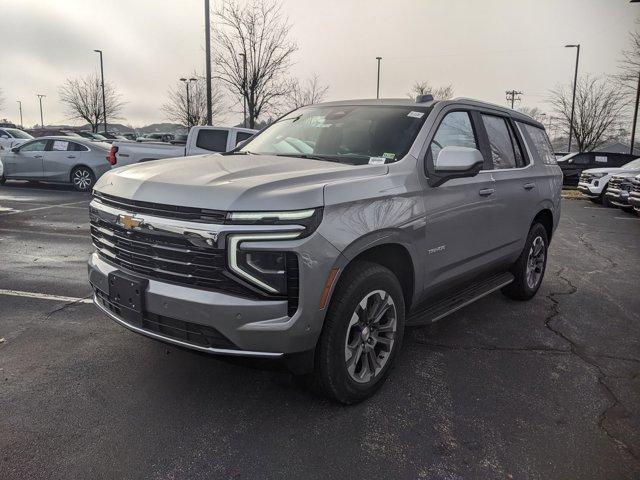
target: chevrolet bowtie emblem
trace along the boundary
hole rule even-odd
[[[139,226],[143,223],[143,220],[135,218],[129,215],[123,214],[118,215],[118,223],[123,226],[125,230],[131,230]]]

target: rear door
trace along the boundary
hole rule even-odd
[[[188,153],[190,155],[196,155],[217,152],[221,153],[227,151],[227,146],[229,134],[229,131],[224,129],[201,129],[197,132],[194,144],[191,144]]]
[[[76,142],[57,139],[52,141],[49,149],[45,152],[44,161],[44,178],[55,181],[69,181],[71,168],[77,164],[82,162],[78,160],[83,151],[88,151],[88,148]]]
[[[426,289],[444,287],[474,273],[479,273],[488,267],[488,257],[493,247],[495,217],[493,212],[495,183],[490,172],[482,172],[473,177],[451,179],[438,186],[425,188],[424,199],[427,214],[426,218],[424,264]],[[427,148],[425,159],[426,175],[431,171],[439,153],[445,146],[455,146],[481,149],[476,127],[477,115],[459,107],[452,107],[440,113],[436,122],[438,126]]]
[[[22,145],[17,152],[3,157],[3,161],[5,169],[5,174],[6,178],[15,177],[31,179],[42,179],[43,173],[43,159],[47,145],[50,140],[44,139],[39,139],[28,142]]]
[[[489,172],[495,181],[494,210],[498,220],[497,228],[493,231],[491,261],[498,262],[520,253],[538,202],[537,185],[520,135],[509,117],[492,112],[483,112],[480,116],[482,120],[481,141],[485,142],[491,157],[491,168]]]

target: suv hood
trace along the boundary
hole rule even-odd
[[[640,173],[639,171],[633,170],[625,170],[627,171],[622,171],[613,175],[617,178],[633,178],[639,175]]]
[[[601,168],[595,168],[583,170],[583,173],[598,173],[613,174],[619,172],[626,171],[622,168],[608,168],[605,167]]]
[[[389,166],[383,165],[352,166],[327,161],[264,155],[218,155],[208,154],[188,157],[159,160],[117,168],[103,175],[96,184],[95,189],[103,193],[130,199],[164,204],[232,211],[244,211],[293,210],[316,207],[324,205],[323,189],[327,183],[371,176],[386,175]]]

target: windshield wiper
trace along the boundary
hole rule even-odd
[[[256,155],[255,153],[248,151],[231,151],[227,152],[225,152],[221,155]]]
[[[304,154],[276,154],[276,156],[281,156],[297,158],[318,160],[334,162],[341,163],[340,160],[333,158],[323,156]]]

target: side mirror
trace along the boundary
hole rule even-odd
[[[8,139],[11,138],[7,135],[3,135],[1,136],[0,137],[0,138],[4,139]]]
[[[11,147],[11,152],[16,153],[16,154],[19,153],[20,149],[20,147],[13,147],[12,149]]]
[[[429,184],[432,186],[437,186],[453,178],[458,178],[475,176],[482,168],[484,164],[484,158],[482,154],[478,149],[465,147],[451,146],[447,146],[442,149],[434,161],[434,171],[429,178]]]

